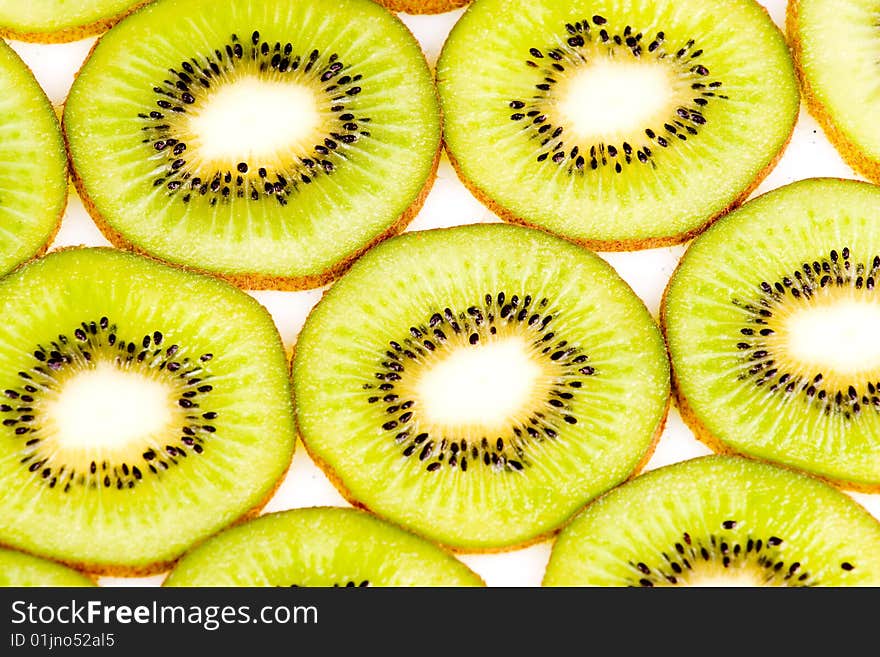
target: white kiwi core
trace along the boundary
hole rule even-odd
[[[646,62],[626,59],[618,61],[605,58],[596,58],[593,63],[576,69],[574,73],[560,82],[558,99],[556,107],[561,123],[575,139],[586,141],[603,141],[614,143],[643,131],[644,127],[664,123],[676,103],[677,95],[674,72],[671,67],[661,62]]]
[[[80,370],[65,381],[56,394],[47,398],[41,416],[56,446],[62,450],[109,452],[123,450],[127,447],[149,443],[149,438],[167,433],[174,425],[175,396],[170,385],[136,371],[126,371],[109,362],[98,362],[94,368]]]
[[[192,153],[202,163],[210,168],[234,170],[239,162],[259,162],[267,166],[288,160],[291,152],[306,152],[313,146],[323,120],[314,91],[307,85],[289,81],[261,79],[253,75],[245,75],[220,84],[191,110],[187,128],[192,136]]]

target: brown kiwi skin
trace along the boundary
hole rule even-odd
[[[106,221],[90,198],[74,165],[64,118],[65,104],[62,108],[60,125],[68,162],[69,177],[85,209],[102,234],[114,247],[132,252],[161,263],[189,271],[222,279],[244,290],[262,290],[303,291],[321,287],[333,281],[343,273],[364,253],[384,240],[401,232],[412,222],[420,211],[435,183],[443,150],[442,125],[442,112],[436,86],[435,71],[425,59],[426,65],[432,78],[440,131],[437,148],[433,156],[428,175],[421,189],[408,207],[393,223],[367,243],[346,255],[332,267],[315,274],[296,277],[278,276],[253,272],[233,273],[204,269],[163,259],[148,252],[129,240]],[[87,62],[100,42],[100,36],[92,45],[83,62]],[[412,31],[404,24],[411,35]]]
[[[818,97],[808,78],[802,64],[803,54],[803,45],[799,36],[798,26],[800,0],[789,0],[786,10],[786,35],[792,55],[804,102],[809,113],[816,119],[826,136],[836,149],[846,164],[859,174],[876,183],[880,183],[880,160],[868,157],[863,151],[836,123]]]
[[[88,24],[71,26],[54,32],[24,31],[18,31],[8,27],[0,26],[0,37],[7,39],[33,43],[54,44],[73,42],[100,34],[106,31],[122,19],[131,13],[150,3],[153,0],[140,0],[121,12],[112,16],[108,16]]]
[[[555,528],[515,544],[486,548],[469,548],[443,543],[432,537],[421,534],[424,538],[455,554],[488,554],[509,552],[541,543],[551,539],[578,514],[576,509],[566,522]],[[395,522],[379,513],[353,496],[334,469],[325,461],[312,451],[302,436],[297,418],[297,429],[298,441],[316,466],[322,471],[340,495],[351,505],[369,512],[390,522]],[[632,479],[643,471],[654,454],[660,439],[665,429],[672,400],[671,394],[667,399],[658,425],[644,454],[626,480]],[[297,346],[293,345],[289,351],[291,374]],[[308,313],[308,316],[315,312],[316,303]],[[408,527],[408,531],[418,534],[417,530]],[[329,291],[325,289],[322,294],[322,299]],[[667,363],[669,361],[668,349],[666,349]],[[444,227],[434,230],[449,230]],[[670,381],[672,375],[670,363]],[[296,409],[296,401],[294,397],[294,406]]]
[[[374,0],[393,12],[399,12],[414,15],[423,15],[444,13],[467,5],[472,0]]]
[[[834,479],[793,467],[787,464],[757,457],[735,449],[723,442],[709,430],[696,415],[682,391],[678,382],[675,369],[670,358],[671,374],[671,387],[672,397],[682,419],[694,436],[698,440],[715,453],[745,457],[756,461],[771,462],[775,465],[806,473],[831,485],[841,490],[865,493],[880,493],[880,484],[871,485]],[[659,313],[660,321],[660,328],[667,346],[667,353],[669,356],[667,313],[667,296],[676,275],[682,266],[683,258],[681,258],[669,278],[661,296]]]

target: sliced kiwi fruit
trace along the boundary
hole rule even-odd
[[[880,355],[876,337],[880,329],[880,296],[876,290],[880,267],[880,187],[855,180],[818,178],[801,180],[770,191],[729,214],[692,242],[670,279],[660,309],[673,367],[676,395],[684,418],[698,436],[717,451],[741,453],[794,466],[853,489],[880,490]]]
[[[876,182],[880,182],[880,127],[876,118],[880,112],[880,77],[877,72],[880,55],[880,7],[872,0],[855,0],[843,3],[826,0],[792,0],[787,4],[786,27],[806,105],[846,162],[858,172]]]
[[[459,552],[501,551],[532,543],[550,535],[589,499],[633,475],[650,456],[665,422],[670,390],[669,364],[659,327],[639,297],[606,261],[582,247],[539,230],[501,223],[486,223],[406,232],[375,247],[334,283],[311,311],[297,340],[293,362],[294,397],[299,430],[307,450],[348,500]]]
[[[68,187],[67,159],[57,116],[48,98],[28,66],[8,44],[0,39],[0,275],[5,274],[15,267],[45,250],[57,231],[67,203]]]
[[[149,0],[28,0],[24,3],[20,0],[0,0],[0,36],[16,40],[43,43],[57,43],[74,41],[98,34],[108,29],[124,16]]]
[[[762,6],[753,0],[696,0],[683,4],[675,0],[577,0],[573,2],[538,0],[524,5],[503,0],[478,0],[470,5],[450,31],[437,63],[437,80],[443,113],[445,147],[461,179],[475,195],[503,220],[540,227],[600,250],[627,250],[681,243],[747,197],[778,160],[791,135],[800,108],[797,81],[784,37]]]
[[[95,580],[80,572],[62,564],[19,551],[4,548],[0,548],[0,587],[87,587],[96,585]]]
[[[73,82],[62,119],[76,186],[93,218],[113,244],[196,270],[219,275],[245,288],[299,289],[319,286],[334,277],[370,245],[401,229],[418,211],[434,179],[440,151],[439,107],[431,72],[417,40],[398,17],[371,0],[293,0],[283,3],[200,0],[158,0],[128,16],[100,38]]]
[[[560,532],[553,546],[542,582],[543,586],[880,586],[880,522],[850,496],[818,479],[791,469],[736,456],[710,455],[670,464],[644,473],[593,502]]]
[[[415,15],[444,13],[467,5],[470,0],[376,0],[380,3],[392,11]]]
[[[482,578],[448,551],[414,534],[364,511],[355,508],[320,506],[298,508],[266,514],[228,529],[199,545],[181,559],[162,583],[167,587],[222,586],[329,587],[484,586]]]
[[[296,438],[286,355],[271,315],[253,297],[218,279],[189,272],[107,247],[77,247],[54,251],[24,265],[0,281],[3,323],[0,337],[0,543],[95,573],[136,575],[162,571],[191,545],[259,508],[268,500],[290,463]]]

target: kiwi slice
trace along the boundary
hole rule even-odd
[[[4,320],[0,333],[0,520],[0,543],[97,573],[132,575],[161,571],[191,545],[264,504],[291,462],[295,435],[286,356],[272,316],[255,299],[227,283],[106,247],[78,247],[56,251],[26,264],[0,281]]]
[[[880,296],[875,288],[880,271],[880,187],[854,180],[816,178],[793,182],[756,198],[716,223],[689,246],[667,286],[661,309],[674,374],[676,395],[683,415],[698,437],[718,451],[738,452],[790,465],[855,489],[880,490],[880,357],[876,337],[880,329]]]
[[[370,245],[401,229],[415,215],[434,179],[440,151],[440,118],[433,78],[419,43],[398,17],[371,0],[294,0],[283,3],[201,0],[158,0],[130,15],[101,37],[72,84],[62,120],[73,167],[74,180],[88,210],[111,242],[175,264],[222,276],[245,288],[312,288],[327,282]]]
[[[790,469],[735,456],[709,455],[683,461],[646,472],[593,502],[561,531],[553,546],[542,583],[549,586],[880,586],[880,522],[850,496],[818,479]]]
[[[467,5],[470,0],[376,0],[380,3],[392,11],[415,15],[444,13]]]
[[[124,16],[142,5],[146,4],[147,0],[28,0],[24,3],[20,0],[0,0],[0,37],[24,41],[46,43],[70,42],[98,34],[108,29]]]
[[[95,581],[79,571],[58,563],[15,550],[0,548],[0,587],[35,587],[40,586],[63,587],[81,587],[96,586]]]
[[[405,586],[485,586],[480,576],[444,549],[412,533],[361,510],[343,507],[303,507],[270,513],[228,529],[198,546],[183,557],[163,582],[165,587],[222,586],[328,587]]]
[[[451,30],[437,63],[437,79],[443,112],[445,147],[463,183],[503,220],[540,227],[601,250],[627,250],[679,243],[701,231],[710,221],[744,200],[775,164],[791,135],[799,109],[797,81],[785,39],[762,6],[753,0],[693,0],[684,7],[676,0],[577,0],[573,2],[537,0],[524,5],[503,0],[479,0],[471,4]]]
[[[857,171],[876,182],[880,182],[880,127],[876,119],[880,111],[880,79],[876,64],[880,56],[880,7],[874,0],[855,0],[844,3],[822,0],[793,0],[787,4],[786,26],[799,78],[802,84],[806,104],[844,160]]]
[[[664,424],[670,395],[669,365],[659,328],[641,300],[605,260],[577,245],[539,230],[500,223],[486,223],[408,232],[390,239],[364,255],[329,289],[309,314],[297,341],[293,363],[294,395],[299,431],[307,450],[348,500],[456,550],[470,552],[508,549],[539,540],[553,532],[589,499],[631,476],[649,457]]]
[[[50,101],[31,71],[14,49],[0,39],[0,275],[5,274],[18,265],[45,250],[57,231],[67,202],[68,186],[67,158],[57,117]]]

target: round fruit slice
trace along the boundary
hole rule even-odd
[[[582,247],[535,229],[494,223],[404,233],[366,253],[317,303],[300,333],[293,361],[294,396],[300,433],[308,450],[348,499],[453,549],[471,551],[511,548],[548,536],[589,499],[631,476],[649,458],[665,420],[670,390],[669,365],[659,328],[635,293],[604,260]]]
[[[792,470],[739,457],[711,455],[672,464],[642,474],[592,503],[562,530],[554,543],[543,580],[543,586],[877,586],[880,582],[880,522],[845,493],[814,478]]]
[[[479,0],[470,6],[449,33],[436,68],[447,150],[463,182],[501,219],[540,227],[601,250],[629,250],[681,242],[748,196],[777,160],[792,133],[799,107],[797,83],[785,39],[764,8],[752,0],[693,0],[684,9],[678,0],[614,0],[562,2],[537,0],[525,6],[503,0]]]
[[[64,587],[87,587],[96,585],[94,581],[80,572],[58,563],[15,550],[0,548],[0,587],[35,587],[39,586]]]
[[[880,187],[852,180],[807,179],[771,191],[726,216],[692,243],[670,280],[661,310],[676,382],[676,392],[683,415],[698,436],[716,450],[738,452],[794,466],[856,489],[880,489],[880,351],[876,337],[880,331],[880,297],[875,286],[880,270]]]
[[[183,557],[164,581],[162,586],[267,586],[354,587],[377,586],[483,586],[484,582],[477,574],[447,551],[426,540],[361,510],[341,507],[310,507],[270,513],[224,531],[200,545]]]
[[[63,122],[78,189],[96,222],[114,244],[224,277],[245,288],[308,288],[327,282],[370,245],[402,228],[417,212],[435,176],[440,146],[439,109],[431,73],[419,44],[399,18],[371,0],[343,0],[334,3],[303,0],[279,3],[202,0],[158,0],[123,20],[102,37],[79,72],[66,103]]]
[[[787,29],[798,74],[802,84],[806,104],[845,161],[857,171],[876,182],[880,182],[880,126],[876,118],[880,112],[880,78],[877,61],[880,56],[880,23],[877,3],[873,0],[853,0],[843,3],[826,0],[793,0],[787,4]]]
[[[249,295],[219,280],[171,268],[142,257],[96,246],[53,252],[18,269],[0,282],[3,321],[0,343],[0,543],[99,573],[137,574],[161,571],[187,548],[266,502],[290,463],[295,435],[287,363],[280,337],[269,313]]]
[[[97,34],[109,28],[124,16],[139,6],[146,4],[146,0],[28,0],[24,3],[20,0],[0,0],[0,36],[17,40],[48,43],[70,42]]]
[[[68,186],[67,158],[57,117],[49,100],[31,71],[14,50],[4,42],[0,41],[0,275],[6,274],[16,266],[45,250],[58,228],[67,202]]]

